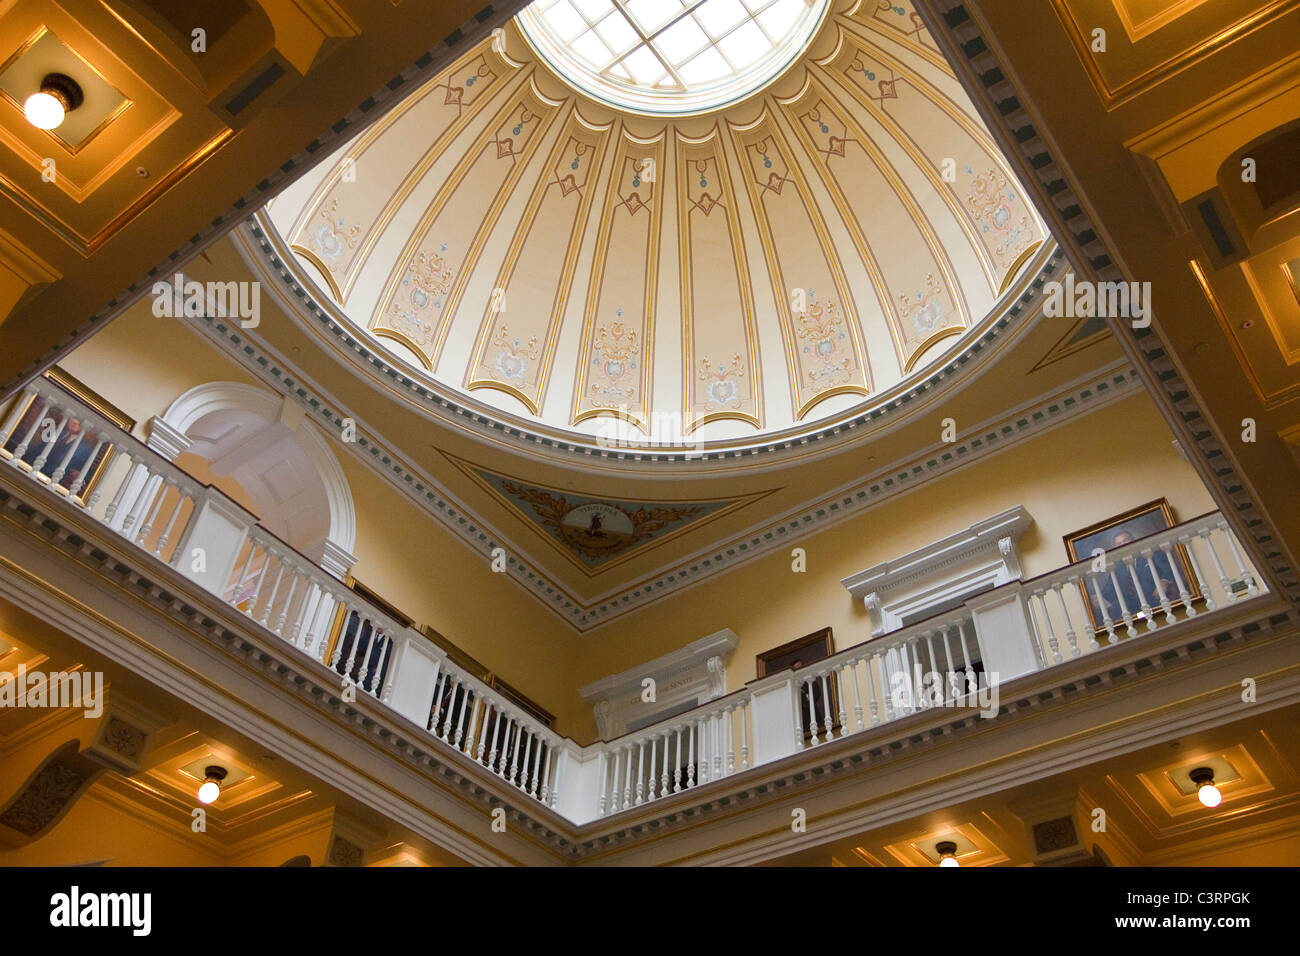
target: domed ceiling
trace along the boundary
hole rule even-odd
[[[278,198],[269,213],[306,272],[358,327],[413,369],[535,429],[611,436],[636,444],[729,440],[808,427],[862,403],[937,358],[983,318],[1045,233],[979,118],[906,0],[541,0]]]

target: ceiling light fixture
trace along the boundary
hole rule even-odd
[[[42,81],[40,91],[27,98],[24,105],[24,112],[27,119],[33,126],[43,130],[51,130],[62,124],[67,113],[78,108],[84,102],[84,95],[80,87],[72,78],[60,73],[52,73],[45,76]]]
[[[1207,767],[1199,767],[1191,771],[1189,775],[1192,782],[1198,786],[1197,795],[1199,800],[1206,808],[1213,808],[1219,805],[1222,799],[1221,792],[1214,782],[1214,773],[1212,769]]]
[[[956,842],[951,841],[940,841],[935,846],[935,850],[940,856],[939,867],[956,867],[961,866],[955,856],[957,848]]]
[[[217,799],[220,793],[220,784],[227,776],[227,770],[217,765],[210,765],[205,770],[206,779],[198,791],[198,800],[204,804],[211,804]]]

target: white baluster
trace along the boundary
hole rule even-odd
[[[1120,605],[1121,615],[1128,637],[1135,637],[1138,633],[1134,623],[1133,615],[1129,610],[1117,577],[1114,563],[1107,566],[1113,590]]]
[[[1194,617],[1197,613],[1192,600],[1191,595],[1180,566],[1181,562],[1175,553],[1171,542],[1165,540],[1160,546],[1173,572],[1176,584],[1184,611],[1184,619]]]
[[[58,411],[62,416],[52,440],[42,442],[41,451],[31,466],[33,474],[41,473],[48,459],[49,454],[61,438],[70,419],[69,415],[61,409],[57,409],[51,406],[49,412]]]
[[[1061,663],[1062,658],[1059,652],[1059,647],[1054,626],[1051,620],[1050,612],[1046,603],[1043,589],[1038,589],[1031,596],[1037,598],[1043,624],[1043,630],[1047,636],[1053,663],[1057,664]],[[1033,606],[1031,602],[1031,615]]]
[[[643,740],[638,743],[638,751],[636,777],[636,792],[635,801],[638,806],[642,804],[644,799],[644,783],[643,778],[645,741]]]
[[[539,782],[538,776],[542,750],[542,742],[541,738],[534,735],[530,735],[530,740],[534,743],[533,752],[533,765],[531,777],[531,786],[527,791],[531,797],[537,798]]]
[[[1225,521],[1219,528],[1228,542],[1230,551],[1238,569],[1238,581],[1244,581],[1247,585],[1246,597],[1252,597],[1260,594],[1254,574],[1250,573],[1239,549],[1236,537]]]
[[[529,761],[531,754],[533,736],[530,731],[524,737],[524,749],[521,762],[521,770],[520,779],[518,786],[527,793],[529,777]]]
[[[104,445],[106,440],[102,434],[97,434],[97,441],[80,472],[68,490],[69,498],[75,498],[85,485],[96,461]],[[91,503],[87,503],[87,508],[91,507]],[[4,437],[0,436],[1,443]]]
[[[1111,618],[1108,605],[1104,602],[1095,576],[1088,576],[1084,578],[1091,583],[1096,603],[1102,614],[1103,624],[1108,634],[1108,644],[1114,644],[1119,640],[1114,628],[1114,624]],[[1094,650],[1099,648],[1094,628],[1092,637],[1091,646]]]
[[[0,446],[7,443],[25,411],[30,407],[31,402],[38,396],[35,388],[28,386],[15,400],[10,408],[10,412],[4,424],[0,429]]]
[[[687,775],[686,788],[689,789],[695,785],[695,735],[691,726],[687,725],[686,732],[689,742],[689,753],[687,763]]]
[[[1205,601],[1206,611],[1214,611],[1217,606],[1210,589],[1207,584],[1207,577],[1202,571],[1199,560],[1197,559],[1193,543],[1200,535],[1199,530],[1195,536],[1184,535],[1179,538],[1179,543],[1183,544],[1195,577],[1198,588]]]
[[[675,728],[676,746],[676,757],[673,764],[673,793],[680,792],[681,776],[682,751],[681,740],[681,728]]]
[[[726,774],[729,775],[735,772],[735,755],[733,743],[733,732],[734,708],[728,708],[723,711],[726,755]]]
[[[450,674],[445,670],[435,674],[435,698],[431,710],[427,729],[436,736],[438,735],[437,720],[444,692],[450,680]],[[345,611],[345,628],[348,617]],[[335,657],[337,661],[338,651],[336,647]],[[339,645],[343,644],[341,639]]]
[[[188,494],[177,485],[177,500],[166,525],[156,544],[154,551],[155,556],[162,558],[178,519],[189,499]],[[92,454],[92,462],[95,457]]]
[[[1057,585],[1049,590],[1056,596],[1066,628],[1066,638],[1071,650],[1070,657],[1077,657],[1081,654],[1077,643],[1075,631],[1073,627],[1068,608],[1064,599],[1063,586]],[[1072,586],[1077,587],[1078,577],[1072,577],[1068,579]]]
[[[495,706],[485,699],[483,708],[479,733],[479,740],[475,756],[477,762],[482,764],[487,744],[489,718],[490,714],[495,722],[496,711]]]
[[[669,731],[665,730],[663,733],[663,739],[665,754],[662,770],[660,792],[661,796],[667,796],[670,791],[668,787],[669,773]]]
[[[278,618],[273,632],[280,636],[284,636],[284,628],[288,613],[291,607],[298,584],[302,576],[302,572],[290,564],[289,571],[291,576],[289,590],[286,596],[284,604]],[[367,651],[370,649],[368,644]],[[366,657],[369,658],[369,652]]]
[[[469,710],[475,704],[471,700],[467,686],[462,687],[460,709],[460,713],[457,722],[453,745],[457,750],[461,750]]]
[[[608,758],[607,754],[603,753],[600,755],[601,769],[600,777],[601,783],[601,788],[598,806],[598,816],[602,818],[605,814],[607,800],[609,775]]]
[[[876,677],[875,672],[877,657],[873,653],[863,658],[872,727],[880,722],[881,716],[878,710],[877,697],[875,690]]]
[[[825,741],[829,743],[832,738],[832,732],[834,724],[834,716],[831,709],[831,698],[829,694],[827,672],[824,670],[819,673],[821,684],[823,705],[825,712],[824,724],[825,728]],[[730,748],[730,740],[728,740],[728,745]]]
[[[967,681],[963,695],[963,699],[969,694],[978,690],[977,678],[966,641],[965,620],[959,618],[958,625],[959,643],[962,653],[963,663]],[[1057,661],[1061,660],[1058,655]]]
[[[285,565],[282,556],[272,553],[268,548],[268,562],[273,555],[277,560],[277,572],[271,593],[261,616],[260,623],[265,626],[272,612],[285,569]],[[353,656],[355,656],[356,645],[359,641],[360,626],[356,638],[353,643]],[[348,673],[351,673],[352,659],[348,663]]]
[[[515,723],[515,737],[511,747],[509,775],[506,780],[513,782],[516,778],[518,770],[519,743],[522,733],[522,720]]]
[[[621,797],[621,789],[619,785],[622,757],[623,752],[621,748],[616,748],[614,752],[614,761],[611,794],[611,812],[618,812],[621,808],[620,795]]]
[[[495,712],[494,719],[493,740],[490,755],[487,765],[490,770],[496,765],[500,738],[500,733],[503,714],[499,708]]]
[[[549,805],[549,786],[552,762],[555,760],[555,751],[553,747],[547,745],[546,752],[546,757],[543,766],[543,774],[540,798],[543,804]]]
[[[815,746],[820,742],[819,735],[819,722],[816,711],[814,696],[813,679],[809,678],[803,686],[807,688],[807,698],[809,706],[809,730],[811,734],[812,745]]]
[[[648,801],[653,801],[656,797],[656,777],[657,741],[652,737],[650,740],[650,764],[648,780]]]
[[[1148,632],[1155,629],[1158,625],[1155,619],[1146,594],[1142,589],[1135,567],[1136,563],[1135,556],[1130,554],[1125,556],[1122,560],[1134,585],[1137,596],[1141,604],[1142,613],[1146,621]]]
[[[912,677],[912,713],[922,708],[925,703],[922,692],[923,680],[919,655],[917,651],[918,637],[914,635],[908,638],[907,645],[910,658]]]
[[[51,485],[55,486],[59,485],[65,473],[69,462],[85,438],[86,432],[84,428],[79,431],[71,444],[56,464],[56,468],[50,477]],[[88,464],[94,459],[87,459]]]
[[[30,443],[35,434],[41,427],[46,420],[51,420],[49,416],[50,409],[49,402],[41,396],[34,399],[33,404],[37,401],[43,402],[44,406],[15,449],[10,464],[16,467],[20,466],[29,448]]]
[[[447,711],[438,735],[443,741],[448,741],[461,692],[463,683],[458,676],[452,675],[447,700]],[[358,639],[353,643],[359,643],[359,635],[362,628],[358,625]]]

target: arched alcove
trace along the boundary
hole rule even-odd
[[[355,509],[346,477],[326,442],[297,406],[266,390],[231,382],[212,382],[193,388],[176,399],[162,417],[151,420],[149,445],[174,460],[192,456],[189,469],[256,513],[262,526],[340,578],[352,567],[356,532]]]

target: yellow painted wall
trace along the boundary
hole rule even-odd
[[[627,669],[729,626],[741,639],[727,666],[728,688],[733,690],[756,677],[756,654],[830,625],[837,650],[868,639],[871,628],[865,608],[839,583],[842,578],[909,552],[1018,504],[1026,507],[1035,522],[1019,543],[1025,578],[1045,573],[1068,563],[1062,536],[1157,498],[1166,497],[1180,522],[1215,508],[1198,476],[1172,445],[1172,435],[1146,394],[1136,394],[892,499],[833,528],[790,542],[786,547],[588,634],[574,674],[575,687]],[[806,549],[807,573],[793,573],[790,549],[797,546]],[[597,735],[589,708],[578,730],[584,740]]]
[[[570,674],[580,644],[578,635],[504,574],[492,574],[490,565],[435,520],[331,439],[331,447],[349,482],[357,517],[355,577],[423,625],[428,624],[557,716],[557,730],[566,733],[580,704]],[[136,437],[146,438],[148,418],[162,414],[177,397],[195,386],[212,381],[232,381],[259,385],[202,337],[175,320],[153,317],[147,302],[128,311],[59,363],[64,369],[137,420]],[[211,475],[199,466],[196,478],[223,487],[230,479]],[[243,489],[230,487],[232,497],[248,505]]]
[[[433,519],[336,444],[335,450],[351,488],[357,511],[356,577],[422,624],[429,624],[557,716],[557,730],[585,743],[597,735],[591,711],[578,697],[577,688],[607,675],[625,670],[728,626],[741,638],[728,666],[728,687],[735,688],[756,677],[755,654],[830,625],[839,649],[861,642],[869,633],[867,614],[840,584],[841,578],[908,552],[1019,503],[1028,509],[1035,522],[1020,543],[1026,577],[1045,573],[1066,563],[1062,535],[1160,497],[1168,498],[1179,521],[1213,509],[1213,503],[1196,474],[1172,446],[1172,435],[1145,394],[1136,394],[880,504],[874,509],[580,636],[507,577],[496,573]],[[111,325],[62,363],[66,369],[143,423],[185,391],[205,381],[250,379],[213,347],[174,320],[156,319],[141,306]],[[793,573],[789,546],[807,551],[807,573]]]

